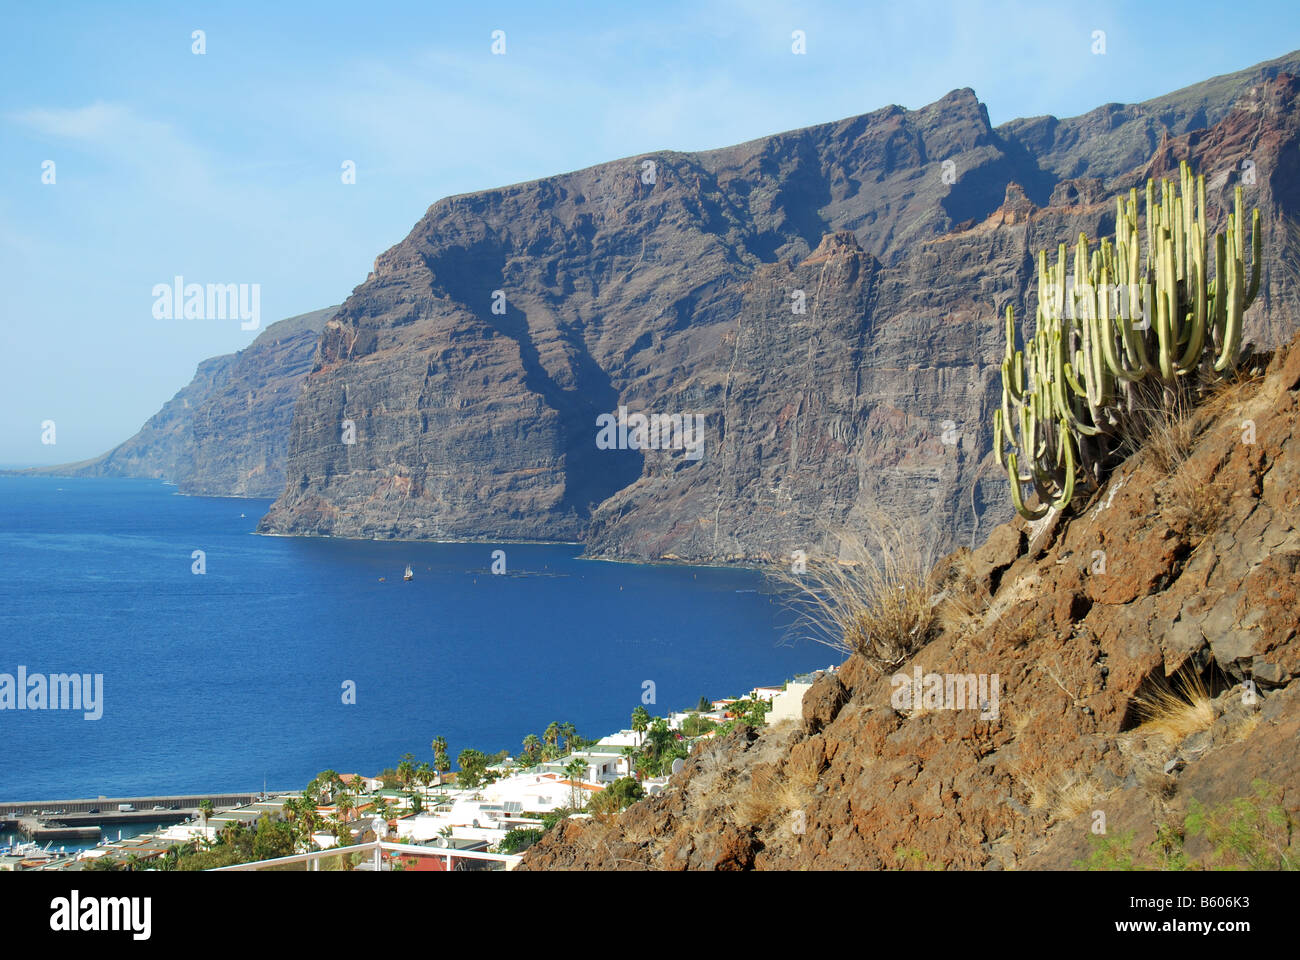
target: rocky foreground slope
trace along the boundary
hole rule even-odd
[[[162,479],[176,483],[182,494],[272,498],[284,490],[284,470],[293,405],[314,357],[320,332],[337,306],[286,319],[270,325],[242,351],[201,361],[193,379],[149,419],[136,435],[101,456],[88,461],[26,471],[33,474],[90,477],[133,477]]]
[[[932,533],[940,549],[979,542],[1010,513],[988,450],[1002,347],[998,311],[1028,301],[1035,249],[1111,229],[1114,193],[1175,170],[1184,157],[1207,176],[1213,218],[1239,182],[1264,213],[1267,231],[1263,289],[1248,319],[1248,337],[1271,346],[1290,334],[1300,291],[1284,264],[1298,261],[1292,222],[1300,212],[1300,129],[1295,54],[1140,105],[1108,105],[1082,117],[1022,119],[994,128],[972,90],[958,90],[920,111],[896,107],[705,153],[662,152],[435,203],[406,239],[377,258],[373,272],[327,325],[293,418],[285,488],[260,527],[265,532],[361,537],[583,539],[589,555],[614,558],[761,561],[829,549],[828,527],[857,527],[869,510],[933,518]],[[621,406],[630,414],[695,414],[704,417],[703,452],[600,448],[595,419]]]
[[[815,684],[803,700],[803,720],[755,731],[742,726],[724,740],[697,749],[663,795],[639,802],[610,822],[566,820],[527,852],[521,869],[786,869],[933,867],[977,869],[1066,868],[1078,863],[1222,864],[1212,830],[1195,827],[1188,812],[1233,810],[1230,802],[1265,796],[1277,822],[1251,821],[1248,804],[1233,811],[1264,862],[1276,863],[1300,814],[1300,336],[1268,361],[1222,387],[1185,421],[1162,431],[1120,466],[1091,501],[1031,525],[1019,519],[996,528],[979,549],[950,554],[937,569],[939,621],[935,637],[896,669],[904,674],[996,674],[1001,681],[997,709],[899,709],[892,682],[857,654]],[[1163,688],[1188,704],[1150,717],[1141,705]]]

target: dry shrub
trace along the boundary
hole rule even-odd
[[[1208,419],[1216,418],[1237,409],[1245,397],[1254,392],[1263,381],[1263,372],[1257,368],[1257,362],[1248,361],[1205,386],[1204,397],[1198,410]]]
[[[1227,491],[1223,483],[1218,481],[1201,482],[1186,471],[1181,471],[1172,478],[1161,496],[1162,506],[1167,510],[1169,517],[1184,528],[1194,544],[1198,544],[1215,531],[1227,507]]]
[[[1082,779],[1061,785],[1056,791],[1052,805],[1051,818],[1055,821],[1067,821],[1094,809],[1105,794],[1093,780]]]
[[[937,625],[944,633],[960,637],[976,632],[982,624],[983,618],[993,599],[988,591],[974,576],[972,554],[964,552],[954,559],[947,572],[947,576],[936,612]]]
[[[1026,807],[1032,811],[1046,813],[1050,821],[1065,821],[1092,810],[1105,794],[1094,780],[1066,775],[1028,777],[1017,773],[1017,778],[1027,794]]]
[[[1140,725],[1137,732],[1158,736],[1169,745],[1176,745],[1189,735],[1211,728],[1216,718],[1212,698],[1201,675],[1193,670],[1179,670],[1171,680],[1162,677],[1149,680],[1134,698]]]
[[[1013,650],[1018,650],[1041,636],[1044,628],[1041,617],[1041,604],[1022,604],[1001,616],[997,623],[997,634],[999,641]]]
[[[709,744],[701,755],[697,772],[686,781],[686,786],[692,805],[703,812],[722,800],[720,796],[727,782],[727,774],[730,764],[723,750],[716,744]]]
[[[1178,783],[1177,779],[1173,774],[1165,773],[1162,768],[1154,767],[1146,769],[1139,774],[1138,781],[1140,785],[1154,803],[1159,807],[1164,807],[1173,797],[1177,791]]]
[[[1257,710],[1247,714],[1234,724],[1229,732],[1233,742],[1239,742],[1248,738],[1258,726],[1262,718],[1262,714]]]
[[[810,628],[808,637],[845,653],[858,653],[878,673],[890,672],[930,639],[936,624],[935,600],[931,574],[932,558],[925,539],[915,525],[876,518],[865,537],[841,535],[839,557],[808,560],[806,573],[779,572],[776,579],[796,592],[790,603],[801,611],[801,623]]]
[[[1035,712],[1031,710],[1023,713],[1014,708],[1010,711],[1013,718],[1010,721],[1010,726],[1012,733],[1012,739],[1017,740],[1022,736],[1034,718]]]
[[[1017,774],[1017,780],[1027,793],[1026,807],[1033,811],[1041,811],[1046,809],[1051,801],[1053,794],[1052,786],[1049,780],[1039,777],[1028,777],[1022,774]]]
[[[821,770],[821,764],[814,753],[810,750],[801,750],[792,754],[785,770],[786,780],[793,785],[808,790],[813,789],[818,783]]]
[[[757,769],[751,777],[748,787],[733,806],[734,819],[738,826],[747,827],[765,823],[779,807],[779,793],[780,783],[773,770],[765,766]]]
[[[1173,475],[1189,457],[1194,446],[1196,435],[1195,423],[1191,414],[1192,402],[1186,393],[1180,391],[1171,394],[1165,402],[1140,407],[1133,413],[1137,422],[1134,436],[1145,452],[1146,461],[1161,477]]]

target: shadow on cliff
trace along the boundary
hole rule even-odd
[[[639,478],[644,464],[642,454],[633,450],[598,450],[595,444],[597,415],[616,410],[620,398],[610,379],[588,351],[577,328],[560,323],[556,325],[574,381],[572,387],[561,386],[540,361],[526,313],[510,302],[508,290],[504,315],[492,313],[489,292],[504,287],[505,255],[497,246],[487,241],[470,248],[458,247],[445,251],[428,264],[445,293],[464,305],[496,333],[513,341],[518,347],[526,386],[559,415],[564,457],[565,492],[556,509],[562,513],[571,511],[585,523],[596,506]]]

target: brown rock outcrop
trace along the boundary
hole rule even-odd
[[[1300,340],[1299,336],[1256,376],[1249,371],[1214,394],[1191,415],[1187,450],[1149,444],[1122,464],[1090,502],[1079,504],[1031,549],[1032,533],[1020,519],[997,529],[973,555],[962,549],[941,561],[939,575],[970,602],[943,610],[937,635],[900,668],[900,674],[998,675],[999,698],[953,710],[951,701],[898,707],[891,677],[874,675],[857,656],[804,697],[805,724],[790,723],[700,746],[664,795],[642,801],[611,822],[543,838],[525,857],[525,869],[662,868],[689,836],[737,837],[753,869],[869,869],[920,866],[970,869],[1067,868],[1096,852],[1095,824],[1141,860],[1157,838],[1179,833],[1193,799],[1209,809],[1254,794],[1259,780],[1292,819],[1300,815],[1300,602]],[[1166,678],[1193,674],[1206,685],[1197,715],[1185,710],[1173,725],[1145,724],[1137,701]],[[1203,866],[1214,856],[1204,837],[1188,831],[1182,853]],[[689,856],[670,865],[708,869],[711,860]]]

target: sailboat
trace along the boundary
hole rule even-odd
[[[411,566],[408,562],[403,577],[403,581],[408,581],[413,580],[413,571]]]

